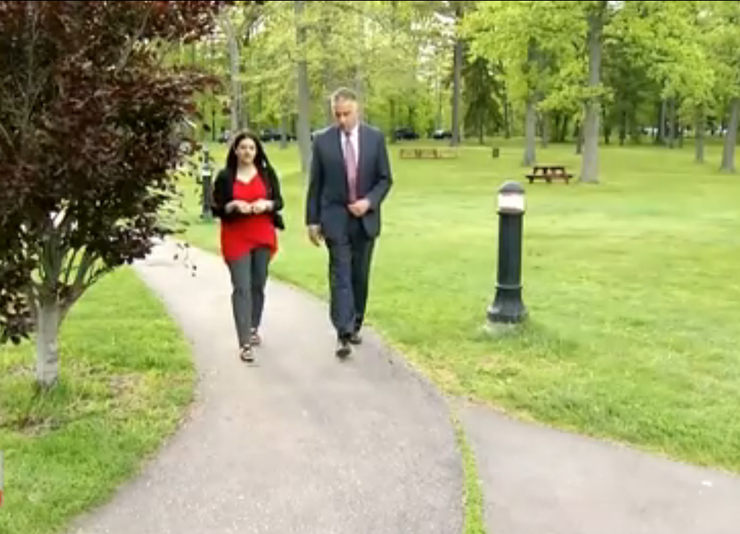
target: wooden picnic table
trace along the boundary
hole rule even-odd
[[[453,148],[401,148],[399,154],[402,159],[443,159],[456,158],[458,155],[457,151]]]
[[[573,175],[567,172],[565,166],[561,165],[535,165],[531,174],[526,175],[531,185],[536,180],[543,180],[549,183],[556,179],[564,180],[568,184]]]

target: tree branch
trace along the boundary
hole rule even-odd
[[[132,37],[124,50],[117,66],[116,67],[116,74],[118,74],[126,65],[133,51],[134,47],[143,34],[149,19],[151,11],[150,9],[146,9],[141,24]]]
[[[70,275],[76,259],[79,253],[80,249],[81,248],[77,248],[72,251],[72,255],[67,265],[65,274],[63,282],[64,286],[68,286],[69,282]]]
[[[91,269],[98,259],[86,249],[76,274],[75,281],[71,289],[60,304],[60,323],[62,322],[71,308],[85,292],[90,287],[94,284],[105,274],[112,269],[104,265],[97,269]]]
[[[89,249],[85,249],[82,259],[76,273],[74,282],[72,286],[72,293],[80,292],[84,290],[85,282],[85,277],[89,269],[94,263],[96,258],[93,253],[91,253]]]
[[[85,282],[84,289],[87,289],[96,283],[100,278],[106,274],[111,271],[111,268],[105,265],[103,265],[97,269],[95,269],[90,271],[91,274]]]
[[[19,86],[20,93],[24,95],[24,104],[20,122],[21,150],[23,152],[29,132],[28,132],[32,108],[31,94],[35,85],[33,77],[33,73],[35,61],[34,52],[37,38],[36,27],[37,7],[35,2],[28,1],[26,4],[26,9],[28,17],[29,30],[29,40],[27,49],[26,76],[26,86],[25,91]]]

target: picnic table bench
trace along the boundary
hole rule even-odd
[[[530,184],[537,180],[544,180],[548,183],[552,183],[552,180],[557,179],[564,180],[568,184],[573,175],[566,172],[565,166],[561,165],[535,165],[531,174],[527,174],[526,177],[529,181]]]
[[[400,148],[400,157],[403,159],[444,159],[455,158],[459,155],[456,150],[451,148]]]

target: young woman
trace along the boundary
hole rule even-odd
[[[239,354],[242,361],[250,362],[254,360],[253,347],[260,344],[259,330],[264,304],[264,291],[268,275],[268,266],[277,249],[276,229],[285,229],[281,213],[283,206],[279,180],[265,153],[259,138],[253,132],[242,132],[235,137],[227,155],[226,168],[219,172],[214,183],[213,196],[213,214],[221,219],[221,248],[223,257],[231,272],[233,312],[239,345]]]

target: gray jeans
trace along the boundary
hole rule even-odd
[[[232,305],[239,346],[244,346],[249,342],[252,329],[257,330],[260,326],[264,304],[264,291],[268,274],[268,267],[270,259],[270,251],[266,248],[259,248],[253,250],[235,261],[227,263],[231,274],[232,288]]]

